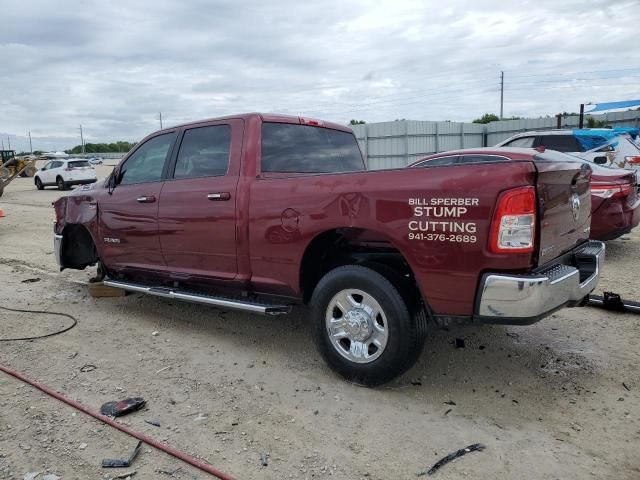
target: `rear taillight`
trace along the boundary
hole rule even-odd
[[[591,194],[605,199],[615,197],[625,197],[632,191],[633,185],[626,183],[624,184],[605,184],[591,185]]]
[[[72,171],[72,167],[67,167],[63,170],[66,171]]]
[[[528,186],[505,191],[499,196],[491,227],[491,232],[489,242],[489,250],[494,253],[525,253],[534,251],[536,212],[536,196],[534,187]]]
[[[640,156],[626,156],[625,159],[626,162],[633,165],[640,165]]]

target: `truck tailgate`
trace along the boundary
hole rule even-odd
[[[539,244],[540,248],[538,264],[542,265],[571,249],[577,244],[589,238],[591,219],[591,200],[590,189],[591,169],[585,162],[578,160],[574,161],[568,156],[552,151],[546,151],[535,156],[535,164],[537,171],[537,181],[539,212]]]

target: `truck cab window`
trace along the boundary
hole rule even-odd
[[[178,155],[174,175],[175,179],[204,177],[225,175],[228,170],[231,134],[231,129],[229,125],[218,125],[189,129],[185,131]]]
[[[122,185],[143,183],[159,181],[162,177],[162,172],[167,155],[173,143],[175,137],[175,133],[167,133],[152,138],[148,140],[135,151],[125,162],[120,169],[119,173],[118,184]]]
[[[365,170],[364,162],[356,139],[353,134],[343,131],[306,125],[279,123],[264,123],[262,129],[262,147],[261,172],[319,173],[331,173],[361,171]]]

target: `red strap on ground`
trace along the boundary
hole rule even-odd
[[[220,471],[208,464],[187,454],[162,443],[147,435],[133,430],[116,422],[112,419],[88,408],[81,404],[62,395],[35,381],[30,379],[19,373],[11,369],[0,365],[0,371],[5,373],[23,382],[28,384],[50,396],[94,418],[124,433],[140,440],[152,447],[179,459],[188,464],[200,470],[210,474],[222,480],[234,480],[234,478]]]

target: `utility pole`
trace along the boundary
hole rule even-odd
[[[578,128],[581,129],[584,127],[584,104],[580,104],[579,123]]]
[[[31,132],[29,131],[28,133],[30,149],[30,154],[33,154],[32,141],[31,136]]]
[[[79,131],[80,129],[81,143],[81,149],[83,155],[85,152],[85,146],[83,136],[83,132],[82,125],[80,125]]]
[[[159,112],[159,117],[160,127],[161,131],[163,128],[162,118],[162,114],[163,113]]]
[[[11,150],[10,138],[9,136],[7,137],[8,143],[8,149]]]
[[[503,118],[504,95],[504,71],[501,71],[501,81],[500,102],[500,120],[504,119]]]

